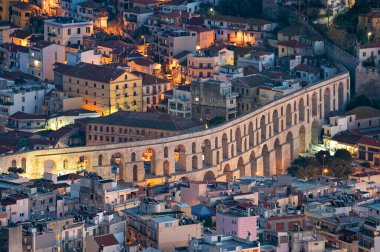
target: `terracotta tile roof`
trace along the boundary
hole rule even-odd
[[[131,45],[123,41],[119,40],[109,40],[105,41],[99,41],[95,44],[98,46],[109,48],[116,49],[114,48],[125,47],[132,47]]]
[[[26,113],[19,111],[13,114],[14,115],[9,116],[9,118],[21,120],[39,120],[44,120],[45,118],[45,116],[43,115],[35,115]]]
[[[234,23],[242,23],[252,25],[261,25],[270,24],[273,22],[264,19],[252,18],[243,18],[232,16],[228,16],[215,14],[215,15],[205,18],[206,19],[217,21],[222,21]]]
[[[162,0],[133,0],[133,3],[136,4],[143,4],[147,5],[156,4],[161,4],[162,2]]]
[[[347,112],[348,114],[352,115],[356,115],[356,119],[358,120],[376,117],[380,117],[380,110],[377,109],[369,106],[359,106]]]
[[[32,75],[24,73],[25,72],[17,71],[10,71],[12,72],[7,72],[0,74],[0,77],[8,80],[12,80],[14,81],[19,79],[28,80],[38,80],[38,78]]]
[[[142,85],[145,86],[157,84],[161,84],[165,83],[170,84],[170,81],[168,80],[163,79],[156,77],[156,76],[141,72],[137,71],[133,71],[134,74],[142,77]]]
[[[254,74],[256,75],[247,76],[236,78],[231,81],[232,86],[238,86],[253,87],[257,87],[264,84],[268,82],[270,82],[270,78],[267,76],[259,74]]]
[[[96,81],[104,83],[108,83],[114,80],[122,75],[127,71],[125,70],[116,68],[112,68],[103,66],[84,63],[80,63],[74,67],[63,71],[63,74],[69,76],[79,78]]]
[[[178,18],[180,17],[185,18],[189,18],[193,15],[197,15],[195,14],[193,14],[189,12],[183,11],[175,11],[177,10],[174,11],[162,13],[159,13],[158,16],[163,17],[174,18],[178,17]]]
[[[138,59],[134,59],[133,61],[136,65],[145,66],[149,66],[155,64],[155,62],[146,58],[136,58]]]
[[[11,7],[15,7],[22,10],[37,10],[37,11],[41,9],[37,6],[26,2],[18,2],[16,3],[11,5]]]
[[[294,36],[303,35],[307,35],[307,30],[304,26],[300,25],[290,25],[292,26],[288,26],[279,31],[278,33],[283,34],[285,36]]]
[[[189,19],[187,23],[187,25],[197,25],[195,26],[199,25],[199,26],[204,24],[204,18],[202,17],[193,17]]]
[[[347,131],[343,131],[345,132],[341,132],[332,137],[332,140],[339,142],[344,143],[351,145],[356,145],[362,136],[352,133],[354,132]]]
[[[202,125],[191,120],[172,116],[166,113],[148,112],[122,111],[120,111],[110,115],[101,117],[95,118],[88,123],[93,124],[116,125],[132,127],[141,128],[149,128],[168,131],[173,131],[178,132]]]
[[[192,52],[188,51],[185,50],[173,56],[173,58],[178,59],[180,59],[187,56],[187,55],[191,53]]]
[[[24,52],[28,52],[30,48],[22,46],[14,44],[15,43],[5,43],[1,45],[0,46],[1,47],[10,52],[17,53],[19,51]]]
[[[14,150],[12,148],[5,146],[0,146],[0,154],[4,154],[13,153]]]
[[[51,45],[54,44],[54,43],[46,41],[40,41],[42,40],[38,41],[31,46],[32,47],[42,49]]]
[[[298,71],[310,73],[319,73],[320,71],[320,69],[316,67],[308,66],[310,65],[301,64],[297,66],[296,65],[295,70]]]
[[[359,16],[364,16],[370,19],[376,18],[380,18],[380,11],[372,11],[366,14],[361,15]]]
[[[84,177],[80,175],[75,173],[69,173],[71,174],[67,174],[59,176],[57,178],[58,181],[67,180],[72,180],[70,179],[76,180],[81,178]]]
[[[101,249],[105,247],[112,246],[119,244],[117,240],[113,234],[108,234],[106,235],[98,236],[94,236],[93,238],[98,245]]]
[[[11,195],[6,196],[15,200],[28,199],[28,196],[27,195],[17,194],[9,194]]]
[[[25,39],[32,35],[31,32],[26,31],[22,30],[17,30],[15,31],[9,36],[18,38],[22,39]]]
[[[380,40],[376,40],[378,41],[373,42],[360,45],[360,49],[366,49],[375,48],[379,48],[380,46]]]
[[[372,137],[367,136],[363,136],[358,140],[358,144],[368,145],[369,146],[376,147],[380,147],[380,139]]]
[[[57,130],[53,132],[49,135],[49,138],[54,140],[58,140],[68,134],[74,130],[75,130],[75,127],[68,125],[70,126],[65,126],[60,128]]]
[[[33,133],[25,131],[13,130],[12,131],[8,131],[7,134],[8,135],[10,135],[16,137],[24,137],[28,138],[32,136],[33,135],[34,135]]]
[[[287,47],[296,48],[306,48],[310,47],[308,45],[298,41],[294,40],[289,40],[291,41],[281,41],[276,44],[278,45]]]
[[[200,26],[187,26],[186,28],[190,30],[194,31],[198,33],[205,32],[213,31],[213,29]]]

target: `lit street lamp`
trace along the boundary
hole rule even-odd
[[[367,34],[368,42],[370,41],[370,37],[372,34],[372,32],[368,32]]]

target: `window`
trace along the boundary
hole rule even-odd
[[[25,97],[22,97],[22,102],[25,102]]]
[[[77,34],[81,34],[81,28],[77,28]]]
[[[366,57],[366,52],[363,52],[363,57]]]
[[[71,29],[68,29],[67,31],[68,35],[71,35]]]
[[[86,27],[86,33],[91,33],[91,28],[90,27]]]

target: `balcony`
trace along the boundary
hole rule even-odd
[[[50,37],[57,37],[57,34],[52,32],[48,32],[47,36],[48,35]]]

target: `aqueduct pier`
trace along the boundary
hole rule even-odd
[[[142,183],[147,181],[162,180],[167,177],[174,181],[186,177],[192,180],[209,180],[230,181],[241,176],[255,175],[266,176],[286,172],[286,169],[299,154],[307,151],[311,143],[318,141],[321,130],[321,124],[328,118],[329,112],[343,109],[349,98],[350,90],[350,79],[347,71],[343,70],[340,73],[329,79],[313,84],[265,105],[252,112],[214,128],[202,131],[164,138],[125,143],[31,151],[0,156],[1,172],[6,172],[9,167],[23,167],[26,177],[35,178],[43,177],[44,172],[60,174],[86,169],[90,171],[95,171],[104,176],[110,176],[110,167],[115,164],[119,165],[120,176],[125,182]]]

